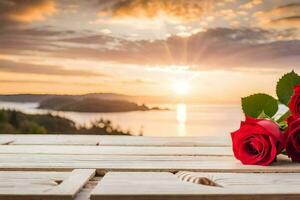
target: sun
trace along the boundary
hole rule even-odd
[[[178,95],[187,95],[190,91],[191,88],[189,82],[183,81],[178,81],[173,83],[173,88],[174,92]]]

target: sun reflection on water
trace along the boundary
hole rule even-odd
[[[186,104],[177,104],[176,106],[177,122],[177,135],[180,136],[186,136],[186,125],[187,115]]]

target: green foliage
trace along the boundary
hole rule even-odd
[[[50,114],[45,114],[47,115],[32,115],[28,116],[30,120],[34,121],[35,122],[46,129],[47,130],[49,130],[47,132],[60,134],[61,133],[76,133],[77,129],[74,122],[68,119],[56,116],[54,116]]]
[[[74,122],[68,119],[56,116],[50,114],[42,115],[30,115],[15,111],[4,110],[0,110],[0,134],[44,134],[48,133],[53,134],[89,134],[108,135],[106,134],[115,135],[130,135],[130,132],[124,132],[118,128],[114,128],[111,121],[101,119],[93,123],[91,127],[76,127]]]
[[[9,123],[0,123],[0,134],[15,134],[19,132]]]
[[[0,123],[7,122],[8,119],[7,118],[6,112],[2,110],[0,110]]]
[[[283,104],[288,105],[289,102],[291,97],[293,94],[293,89],[295,85],[300,84],[300,76],[296,73],[293,71],[289,73],[288,73],[281,77],[279,81],[277,82],[276,91],[279,101]]]
[[[115,129],[112,125],[111,121],[109,120],[100,119],[92,123],[92,126],[89,128],[84,127],[80,127],[78,130],[80,134],[94,134],[107,135],[105,134],[114,135],[130,135],[130,132],[125,132],[119,129],[118,125]]]
[[[260,93],[259,94],[255,94],[247,97],[242,98],[242,108],[245,115],[257,118],[260,116],[262,116],[262,113],[267,116],[272,117],[275,115],[278,110],[278,103],[276,99],[269,95]]]
[[[293,89],[295,85],[300,84],[300,76],[293,71],[291,71],[281,77],[277,83],[276,89],[276,93],[278,97],[278,100],[269,95],[265,94],[256,94],[243,98],[242,99],[242,108],[244,113],[249,116],[256,118],[260,118],[264,119],[267,118],[272,119],[278,110],[278,104],[283,104],[288,105],[290,99],[293,94]],[[276,120],[279,123],[284,122],[291,113],[288,111]]]
[[[20,123],[20,117],[18,112],[16,111],[11,111],[9,119],[9,123],[13,126],[17,128],[19,127]]]
[[[21,133],[30,134],[43,134],[47,133],[46,129],[42,126],[41,126],[35,122],[31,121],[23,121],[20,125],[20,131]]]
[[[288,126],[287,121],[280,121],[282,122],[278,123],[279,126],[282,131],[284,131]]]

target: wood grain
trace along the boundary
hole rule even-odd
[[[232,156],[133,156],[111,155],[52,155],[48,154],[47,156],[38,154],[0,154],[0,169],[5,170],[50,170],[54,171],[61,170],[70,170],[80,168],[89,168],[96,169],[100,172],[107,171],[172,171],[170,172],[179,171],[183,171],[220,172],[296,172],[300,172],[300,165],[297,163],[293,163],[285,156],[280,156],[277,162],[272,165],[267,167],[251,165],[243,165]]]
[[[52,135],[48,134],[44,135],[19,134],[1,134],[0,137],[0,141],[12,141],[8,144],[11,145],[45,145],[43,144],[52,145],[96,145],[98,144],[100,139],[98,135]]]
[[[232,156],[230,137],[196,137],[188,138],[120,136],[74,135],[0,135],[0,199],[11,200],[21,199],[28,200],[53,199],[51,200],[69,199],[88,200],[91,192],[93,200],[103,199],[108,200],[146,200],[157,199],[176,200],[183,199],[192,200],[196,199],[207,200],[244,200],[248,199],[261,200],[277,200],[281,199],[290,200],[300,198],[300,164],[291,162],[286,156],[280,155],[277,162],[270,166],[243,165]],[[95,169],[98,174],[105,174],[104,178],[99,182],[95,189],[89,187],[87,182],[95,175]],[[80,190],[79,195],[75,195]]]
[[[295,199],[300,198],[300,174],[288,173],[270,173],[266,174],[242,173],[195,173],[195,176],[206,177],[213,180],[223,187],[208,186],[191,183],[180,180],[178,177],[171,173],[157,172],[109,172],[103,179],[94,190],[91,197],[92,200],[98,200],[102,199],[111,200],[154,199],[160,199],[169,200],[182,199],[197,200],[201,199],[212,200],[230,199],[235,200],[245,199],[268,200]]]
[[[33,200],[49,199],[53,200],[72,199],[76,194],[82,187],[95,173],[95,169],[78,169],[71,172],[26,172],[22,171],[16,172],[14,171],[0,172],[0,199],[3,200],[18,200],[16,199]]]
[[[134,146],[89,146],[67,145],[66,146],[60,145],[0,145],[0,154],[39,154],[52,155],[56,154],[63,155],[130,155],[159,156],[216,156],[232,156],[232,147],[168,147],[138,146],[140,147]]]
[[[83,186],[95,175],[96,170],[94,169],[76,169],[71,172],[69,177],[64,180],[63,181],[63,182],[56,187],[51,190],[50,190],[46,193],[50,194],[67,195],[73,194],[70,196],[74,197]]]
[[[226,137],[224,134],[224,136],[216,137],[209,136],[195,137],[148,137],[142,136],[144,137],[134,136],[135,137],[129,136],[113,136],[115,137],[107,136],[101,136],[100,141],[100,146],[214,146],[212,147],[220,146],[222,147],[227,146],[231,146],[231,142],[230,137]]]
[[[129,136],[125,136],[89,135],[41,135],[19,134],[15,135],[9,134],[0,135],[0,140],[5,142],[10,141],[10,145],[89,145],[112,146],[222,146],[230,146],[231,144],[230,137],[223,136],[217,137],[204,136],[200,137],[151,137]]]

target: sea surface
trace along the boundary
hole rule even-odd
[[[0,108],[13,109],[29,114],[42,114],[49,113],[71,119],[78,125],[83,125],[90,126],[92,122],[101,118],[111,120],[114,127],[118,126],[123,130],[130,130],[132,133],[137,135],[141,133],[145,136],[215,136],[228,134],[238,128],[242,119],[244,119],[239,105],[201,105],[177,104],[171,105],[163,104],[149,105],[152,106],[157,106],[170,109],[166,111],[139,111],[120,113],[91,113],[69,112],[55,111],[38,109],[38,103],[26,103],[4,102],[0,102]]]

